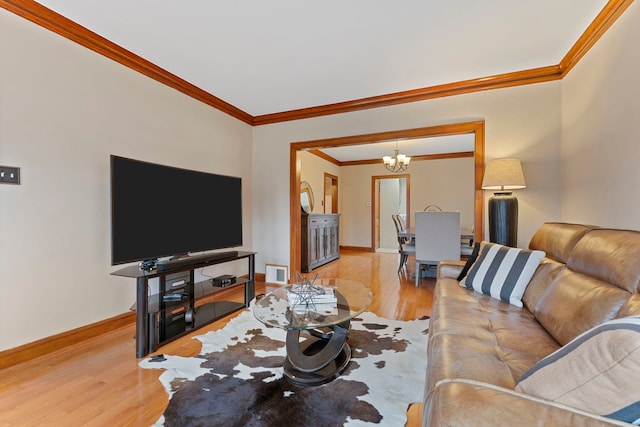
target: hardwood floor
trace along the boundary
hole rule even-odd
[[[0,371],[0,427],[29,426],[149,426],[159,418],[167,404],[168,398],[158,379],[161,371],[138,368],[139,359],[135,358],[134,323],[112,333],[87,340],[51,354]],[[374,301],[368,310],[382,317],[404,320],[411,320],[430,315],[434,283],[434,279],[423,279],[417,289],[410,274],[396,274],[398,254],[343,251],[341,258],[314,271],[324,278],[336,277],[357,280],[370,286],[374,294]],[[190,337],[223,327],[234,314],[164,346],[157,352],[183,356],[198,355],[200,343]],[[408,427],[421,425],[421,405],[412,405],[408,412]],[[226,290],[228,299],[242,301],[241,288]],[[257,282],[256,293],[268,292],[271,286]],[[412,272],[414,264],[410,258],[409,265]]]

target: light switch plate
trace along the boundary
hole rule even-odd
[[[20,184],[20,168],[16,167],[0,166],[0,184]]]

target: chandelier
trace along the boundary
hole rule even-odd
[[[399,154],[398,143],[396,140],[396,147],[394,151],[394,156],[383,156],[383,162],[385,167],[390,171],[396,173],[404,171],[407,169],[412,158],[403,154]]]

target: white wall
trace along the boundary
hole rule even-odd
[[[560,142],[561,128],[560,102],[561,82],[544,83],[463,95],[375,109],[255,127],[253,131],[254,233],[254,249],[258,251],[257,268],[261,270],[266,259],[277,259],[285,265],[289,262],[288,180],[289,172],[289,144],[293,142],[421,127],[438,124],[482,119],[486,121],[486,159],[511,156],[521,159],[528,188],[517,192],[520,206],[519,246],[526,246],[534,232],[544,221],[560,219],[561,176],[560,157]],[[343,200],[339,211],[344,213],[350,204],[357,200]],[[351,237],[343,235],[342,245],[356,244]],[[370,217],[358,217],[358,221],[370,223]],[[363,196],[363,203],[370,197],[369,193]],[[345,170],[340,181],[345,182]]]
[[[110,210],[109,155],[114,154],[193,169],[243,177],[244,247],[252,248],[251,147],[251,127],[0,8],[0,164],[21,167],[22,185],[0,185],[0,351],[126,312],[135,300],[135,280],[110,276],[117,267],[110,267]],[[158,189],[140,189],[140,197],[162,197]]]
[[[640,4],[634,2],[563,81],[563,145],[562,149],[563,173],[561,185],[563,190],[562,219],[566,221],[587,223],[618,228],[640,229],[640,200],[636,187],[640,182],[640,150],[638,124],[640,117],[640,52],[637,45],[640,38]]]

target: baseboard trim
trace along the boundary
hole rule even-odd
[[[131,311],[101,321],[86,325],[13,348],[4,351],[0,351],[0,370],[43,356],[77,343],[111,332],[124,326],[135,324],[135,312]],[[264,282],[265,278],[265,273],[255,273],[255,282]]]
[[[127,312],[107,319],[48,337],[10,349],[0,352],[0,369],[7,368],[51,353],[71,345],[115,330],[128,325],[135,323],[135,313],[131,312]]]
[[[371,247],[351,246],[344,246],[340,245],[340,250],[346,250],[360,252],[376,252]]]

